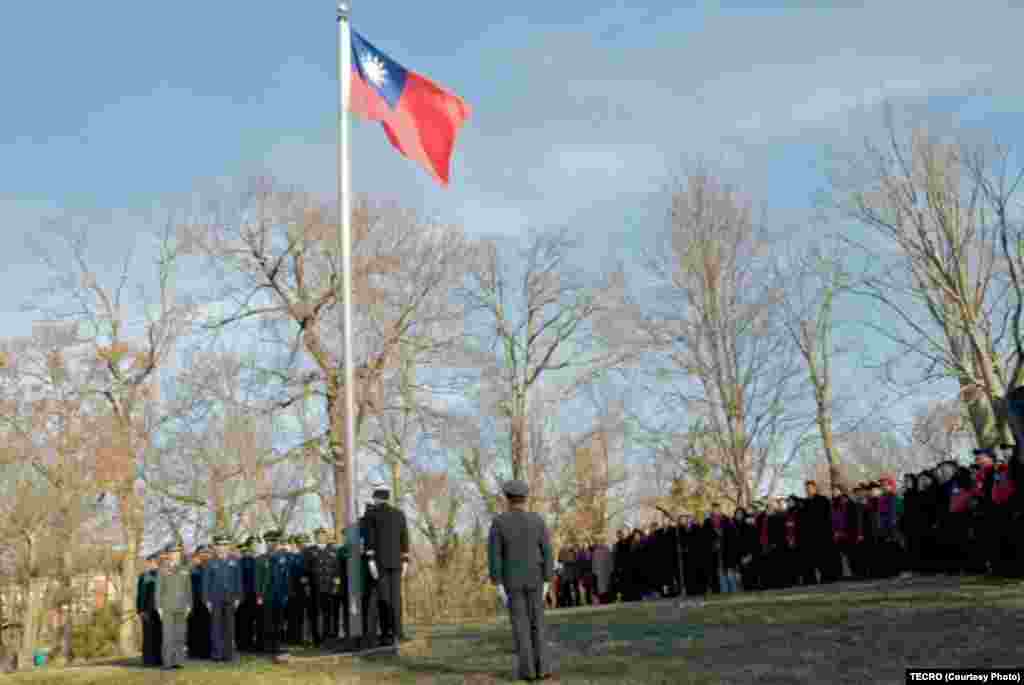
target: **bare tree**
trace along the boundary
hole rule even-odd
[[[521,269],[517,277],[508,256],[504,256],[495,242],[486,243],[470,275],[470,284],[461,291],[469,303],[472,320],[487,328],[488,347],[493,353],[498,347],[498,360],[484,369],[482,411],[507,427],[509,435],[507,469],[499,467],[493,454],[488,465],[481,450],[469,452],[463,467],[480,489],[485,502],[496,502],[492,482],[497,469],[529,482],[536,491],[539,472],[530,455],[529,423],[531,410],[528,403],[532,388],[543,378],[552,379],[560,375],[563,399],[571,397],[581,385],[621,362],[627,354],[603,337],[595,324],[620,307],[615,286],[619,278],[613,275],[601,283],[586,283],[580,274],[569,271],[564,259],[576,244],[565,230],[549,233],[531,232],[526,248],[520,251]]]
[[[925,382],[954,377],[970,415],[977,442],[988,447],[1011,438],[1000,404],[1007,388],[1020,382],[1021,366],[1011,371],[1002,355],[1009,319],[1005,305],[1006,284],[1000,273],[998,242],[1005,233],[998,219],[1001,206],[1005,211],[1016,184],[1007,188],[970,170],[981,171],[981,148],[965,140],[943,139],[919,127],[903,140],[890,107],[886,110],[888,140],[882,145],[868,143],[863,162],[853,166],[860,176],[852,186],[832,180],[842,210],[872,230],[870,243],[845,235],[842,240],[868,258],[856,291],[883,305],[896,319],[899,325],[866,324],[896,344],[901,356],[911,355],[924,363],[920,375]]]
[[[417,514],[417,526],[429,543],[434,554],[434,560],[438,583],[437,592],[444,592],[449,583],[445,573],[453,560],[460,543],[458,528],[460,514],[463,506],[464,498],[459,482],[446,472],[418,469],[414,482],[412,496]]]
[[[30,338],[11,342],[6,356],[10,361],[0,382],[0,400],[4,408],[0,423],[4,430],[8,449],[19,455],[22,463],[29,465],[42,480],[50,494],[51,528],[59,556],[56,575],[60,588],[55,601],[63,617],[62,658],[72,660],[72,586],[83,527],[96,513],[97,489],[93,476],[95,464],[91,456],[99,445],[96,439],[95,399],[81,377],[82,365],[45,326]]]
[[[964,447],[969,439],[969,422],[965,416],[965,407],[958,399],[951,400],[937,400],[928,403],[914,414],[911,436],[914,443],[924,449],[936,462],[953,457],[958,447]]]
[[[1024,223],[1015,218],[1018,204],[1016,197],[1024,176],[1024,165],[1015,171],[1011,166],[1012,150],[1007,146],[994,142],[988,145],[978,145],[964,155],[967,173],[973,182],[978,185],[992,215],[990,220],[994,225],[1000,244],[1003,263],[997,267],[997,271],[1005,270],[1009,277],[1012,299],[1008,311],[1012,347],[1006,355],[1005,365],[1010,387],[1014,387],[1024,379],[1024,340],[1021,333],[1021,321],[1024,310],[1024,252],[1021,248],[1024,237]]]
[[[641,322],[663,370],[672,372],[683,382],[669,393],[678,409],[704,421],[707,435],[714,441],[713,464],[729,484],[734,503],[746,507],[762,484],[778,474],[781,440],[795,419],[789,411],[797,401],[794,382],[799,372],[799,360],[779,320],[780,293],[770,287],[771,264],[767,232],[756,227],[750,207],[737,192],[701,169],[672,188],[668,227],[656,252],[648,256],[648,270],[661,286],[655,312]]]
[[[280,353],[266,372],[266,380],[279,390],[278,407],[290,406],[311,393],[324,405],[323,449],[318,452],[333,471],[335,500],[332,512],[338,534],[346,519],[345,479],[351,466],[350,456],[363,439],[367,421],[377,413],[383,376],[394,368],[399,346],[414,335],[424,307],[435,301],[447,282],[413,260],[403,261],[411,254],[425,254],[409,248],[426,227],[417,215],[395,207],[359,201],[353,215],[354,299],[356,389],[356,446],[345,446],[343,386],[339,338],[340,307],[336,301],[341,270],[333,239],[336,219],[329,219],[329,210],[306,193],[284,187],[269,179],[257,179],[233,201],[214,201],[182,229],[192,252],[205,258],[214,272],[223,274],[222,287],[212,294],[211,305],[210,329],[219,331],[248,320],[258,323],[263,342]],[[430,254],[450,272],[457,261],[455,250],[446,252],[439,246],[462,243],[455,228],[434,226],[436,251]],[[372,281],[390,276],[403,282],[404,288],[379,287]]]
[[[846,351],[834,343],[836,301],[850,285],[841,256],[837,251],[819,244],[810,244],[801,248],[787,259],[778,263],[776,274],[779,289],[784,293],[780,309],[781,321],[793,344],[800,353],[814,402],[815,418],[827,465],[830,483],[840,483],[840,457],[835,440],[835,423],[836,403],[834,381],[834,361]]]
[[[175,420],[168,425],[165,444],[151,465],[150,486],[170,504],[177,504],[212,515],[213,529],[230,534],[255,531],[261,523],[269,523],[280,510],[304,495],[319,492],[319,481],[303,478],[297,487],[287,487],[290,479],[284,476],[295,467],[307,475],[317,473],[321,455],[309,449],[282,449],[274,447],[275,427],[280,431],[284,410],[267,409],[260,391],[259,375],[247,361],[235,353],[196,351],[188,368],[178,375],[176,400],[168,411]],[[172,524],[174,534],[183,532]]]
[[[889,430],[862,430],[845,433],[839,440],[842,449],[847,457],[847,477],[858,480],[874,480],[886,473],[895,475],[917,471],[935,465],[935,460],[930,451],[901,438],[897,433]]]
[[[51,495],[45,482],[36,472],[18,460],[11,460],[12,451],[6,449],[0,467],[3,474],[0,484],[0,547],[11,566],[20,594],[20,600],[11,607],[12,624],[20,626],[20,643],[18,647],[18,664],[21,669],[32,668],[34,649],[37,643],[40,626],[39,619],[45,602],[45,577],[52,566],[44,553],[46,534],[53,522],[49,499]]]
[[[137,299],[129,300],[133,261],[131,253],[122,260],[119,274],[106,285],[100,277],[89,253],[89,236],[95,222],[70,218],[57,221],[29,239],[51,274],[52,280],[28,308],[39,312],[50,322],[74,324],[67,331],[71,338],[66,345],[89,350],[92,364],[86,381],[103,403],[108,420],[104,443],[98,451],[97,475],[102,490],[116,498],[125,554],[120,587],[132,588],[145,528],[143,492],[136,484],[139,467],[151,447],[160,417],[154,413],[151,399],[161,365],[190,323],[191,307],[175,300],[174,285],[175,256],[170,221],[155,232],[156,246],[155,268],[139,283]],[[134,621],[124,620],[120,631],[119,648],[123,655],[135,651]],[[133,596],[128,591],[121,592],[121,617],[134,616]],[[133,337],[131,311],[141,313],[141,334]],[[146,282],[156,286],[147,294]]]

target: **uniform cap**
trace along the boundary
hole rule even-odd
[[[281,531],[277,530],[272,530],[265,533],[263,537],[264,541],[270,543],[274,543],[279,542],[282,536]]]
[[[232,540],[230,536],[223,534],[218,534],[213,537],[213,545],[227,545],[231,544]]]
[[[374,499],[387,500],[390,498],[390,492],[386,485],[382,483],[378,483],[373,485],[372,496]]]
[[[314,531],[314,535],[319,536],[324,535],[328,535],[329,531],[325,528],[324,527],[320,527],[315,530]]]
[[[295,544],[308,544],[310,540],[309,536],[304,533],[300,533],[294,536]]]
[[[511,480],[503,483],[503,491],[506,496],[511,497],[527,497],[529,493],[529,487],[523,480]]]

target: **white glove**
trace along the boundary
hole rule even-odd
[[[162,622],[163,616],[163,610],[161,609],[157,609],[157,611],[158,615]]]
[[[408,567],[408,562],[403,562],[401,571],[401,575],[403,578],[406,576]]]
[[[379,580],[379,575],[378,570],[374,560],[369,560],[368,565],[369,570],[371,575],[374,580]]]
[[[502,584],[497,586],[497,591],[503,605],[507,608],[509,604],[507,594],[505,589]]]

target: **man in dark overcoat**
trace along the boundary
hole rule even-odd
[[[390,492],[386,487],[378,486],[373,491],[374,506],[368,510],[365,518],[367,538],[365,552],[369,574],[368,593],[368,647],[376,647],[378,623],[380,628],[380,641],[386,645],[397,644],[403,636],[401,582],[407,571],[409,559],[409,534],[407,521],[403,512],[389,503]]]

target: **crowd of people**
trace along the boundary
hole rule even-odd
[[[361,582],[361,639],[353,646],[348,605],[348,549],[322,528],[315,530],[315,545],[305,533],[287,537],[280,531],[269,531],[262,536],[251,536],[238,546],[226,535],[214,536],[212,546],[198,546],[189,563],[182,561],[183,546],[179,540],[147,558],[147,569],[139,576],[135,604],[143,629],[143,664],[166,669],[180,668],[187,658],[235,662],[239,652],[262,652],[276,657],[287,653],[288,647],[309,644],[319,647],[332,640],[343,649],[368,649],[394,645],[403,639],[400,584],[409,560],[409,536],[405,514],[388,503],[389,491],[379,487],[359,524],[362,537]],[[255,547],[265,542],[268,550],[259,554]]]
[[[676,596],[699,602],[709,594],[780,588],[841,580],[885,578],[907,573],[983,573],[1024,576],[1024,542],[1018,525],[1022,514],[1024,458],[1014,446],[1002,445],[999,450],[975,450],[975,463],[969,468],[947,460],[916,474],[905,474],[901,487],[891,474],[848,488],[834,482],[830,498],[819,493],[816,481],[805,482],[805,497],[774,498],[726,514],[716,502],[701,522],[688,513],[644,529],[620,530],[613,545],[566,546],[551,560],[545,529],[532,518],[496,520],[489,543],[492,576],[514,616],[523,635],[534,629],[528,594],[536,589],[539,605],[566,607]],[[262,535],[268,551],[256,553],[256,535],[236,547],[227,536],[215,536],[212,547],[199,546],[189,563],[182,563],[182,545],[176,542],[148,559],[149,568],[138,578],[137,609],[144,628],[144,664],[179,668],[186,658],[234,661],[239,651],[283,654],[291,644],[323,645],[328,640],[352,636],[348,606],[348,548],[318,528],[314,545],[305,534],[285,538],[279,530]],[[409,559],[409,533],[404,513],[389,504],[389,491],[379,487],[359,526],[363,540],[359,579],[362,597],[360,650],[402,641],[401,584]],[[543,553],[527,583],[515,574],[538,543]],[[526,501],[525,486],[516,481],[508,485],[509,506]],[[535,671],[548,668],[540,658]]]
[[[1024,575],[1024,540],[1016,523],[1022,516],[1024,488],[1017,488],[1024,473],[1021,456],[1012,445],[1001,445],[998,450],[975,450],[973,466],[961,466],[951,459],[919,473],[904,475],[902,487],[891,474],[851,487],[836,483],[831,489],[831,499],[821,494],[815,481],[805,482],[805,497],[777,498],[726,514],[714,503],[702,522],[685,513],[676,520],[618,533],[614,545],[569,546],[558,551],[555,577],[545,599],[549,607],[565,607],[679,595],[697,602],[708,594],[782,588],[796,585],[826,583],[844,579],[875,579],[915,573]]]

